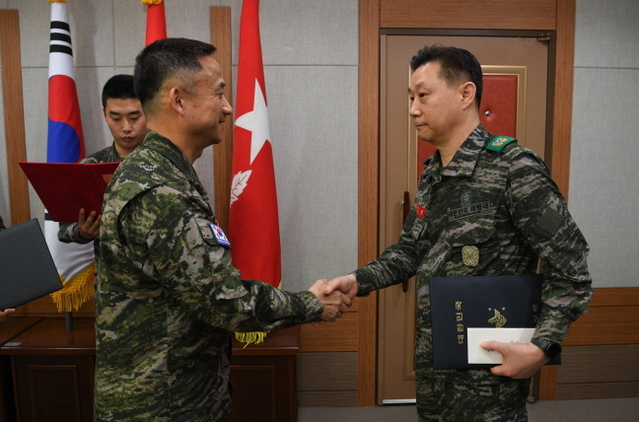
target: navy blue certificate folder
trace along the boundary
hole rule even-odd
[[[63,287],[39,224],[35,218],[24,223],[12,227],[0,232],[0,311],[9,308],[14,308],[58,290]]]
[[[468,364],[468,328],[535,328],[541,308],[542,275],[538,274],[516,275],[481,276],[461,277],[431,277],[430,282],[430,293],[432,324],[432,335],[434,354],[434,369],[463,369],[492,367],[496,364]]]

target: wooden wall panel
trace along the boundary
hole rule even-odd
[[[593,383],[620,382],[639,382],[639,344],[621,345],[575,346],[565,347],[562,353],[562,363],[559,367],[557,378],[558,386],[562,384]]]
[[[546,161],[549,165],[552,177],[565,197],[568,198],[568,190],[570,159],[570,151],[572,124],[572,111],[574,68],[574,51],[576,0],[559,0],[557,4],[557,17],[555,55],[555,64],[549,76],[554,78],[554,86],[550,86],[549,99],[553,110],[549,122],[552,134],[549,139],[550,143],[547,153]]]
[[[299,407],[353,407],[359,399],[358,391],[352,390],[354,391],[304,391],[298,392],[298,403]]]
[[[588,313],[573,323],[564,342],[564,351],[562,355],[562,365],[542,368],[541,385],[539,391],[539,400],[633,397],[639,396],[639,362],[636,357],[639,350],[639,288],[602,288],[595,290]]]
[[[30,219],[30,206],[29,202],[27,178],[20,168],[18,162],[26,160],[26,152],[22,87],[22,74],[20,48],[19,15],[17,10],[0,10],[0,51],[3,94],[4,114],[6,141],[6,157],[8,171],[11,221],[4,217],[5,224],[17,225]]]
[[[357,406],[357,391],[358,385],[357,378],[358,360],[356,352],[332,352],[330,353],[299,353],[298,358],[298,366],[297,391],[299,405],[303,407],[344,406]]]
[[[449,0],[445,1],[437,0],[380,0],[382,13],[380,24],[382,28],[436,28],[491,29],[541,30],[554,30],[556,26],[556,9],[555,0]]]
[[[226,125],[222,142],[213,147],[214,167],[214,193],[215,215],[220,225],[224,230],[228,230],[228,216],[230,204],[232,160],[233,140],[233,123],[230,118]],[[229,102],[233,104],[232,62],[231,19],[231,7],[210,7],[211,33],[211,44],[217,47],[216,58],[222,69],[224,79],[227,84],[225,94]]]
[[[639,307],[635,306],[618,306],[596,307],[590,309],[588,313],[573,323],[564,342],[565,346],[576,345],[606,345],[639,343]]]
[[[618,382],[620,383],[568,384],[563,384],[557,385],[556,400],[574,400],[593,399],[616,398],[624,398],[639,397],[639,382]]]
[[[363,265],[377,256],[378,220],[378,189],[379,135],[378,131],[379,109],[379,30],[380,8],[379,0],[359,0],[359,89],[358,100],[359,104],[358,117],[359,140],[358,219],[358,264]],[[377,293],[372,293],[369,297],[361,299],[358,324],[359,328],[358,351],[358,385],[357,402],[358,406],[370,406],[375,405],[376,394],[377,320]]]
[[[300,352],[328,352],[332,351],[337,352],[358,351],[359,343],[359,320],[357,312],[349,312],[334,323],[327,323],[317,327],[307,324],[300,326]]]
[[[337,352],[335,353],[301,353],[298,356],[298,372],[297,385],[298,391],[326,391],[330,390],[349,391],[357,391],[357,352]]]

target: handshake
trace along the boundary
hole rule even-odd
[[[352,301],[355,297],[358,289],[356,279],[354,275],[350,275],[338,277],[330,281],[323,279],[316,281],[308,290],[314,293],[321,302],[324,308],[324,311],[321,317],[321,320],[313,324],[318,325],[319,323],[328,321],[333,322],[347,312],[352,303]]]

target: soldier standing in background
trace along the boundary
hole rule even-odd
[[[101,163],[120,162],[125,158],[143,142],[147,130],[146,119],[140,102],[134,92],[132,75],[121,74],[111,77],[105,84],[102,91],[103,116],[113,138],[113,144],[85,158],[82,163]],[[84,209],[80,209],[77,223],[60,223],[58,234],[58,239],[62,242],[68,243],[73,242],[83,244],[93,241],[99,234],[100,217],[96,212],[92,212],[86,217]]]
[[[586,263],[588,245],[569,213],[565,202],[542,160],[533,152],[518,145],[514,138],[492,137],[479,122],[479,108],[482,91],[482,71],[477,59],[467,50],[435,45],[423,47],[411,60],[410,113],[420,139],[434,145],[438,149],[421,176],[414,205],[405,222],[398,243],[389,247],[376,259],[348,275],[331,280],[325,294],[339,288],[353,298],[396,284],[415,275],[417,296],[415,356],[417,408],[420,421],[448,421],[519,422],[527,420],[526,402],[531,376],[561,350],[561,344],[571,323],[586,312],[592,295],[591,280]],[[490,369],[448,370],[433,370],[429,285],[429,277],[474,276],[536,273],[539,257],[545,262],[543,274],[542,308],[532,341],[524,344],[483,342],[482,347],[503,354],[503,364]],[[464,205],[473,212],[455,213]]]

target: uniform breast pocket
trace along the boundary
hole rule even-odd
[[[484,268],[493,260],[498,258],[499,254],[498,239],[493,214],[469,219],[460,220],[456,227],[449,230],[446,242],[449,247],[449,254],[447,261],[447,268],[449,271],[458,268],[463,268],[468,269],[469,267]]]

